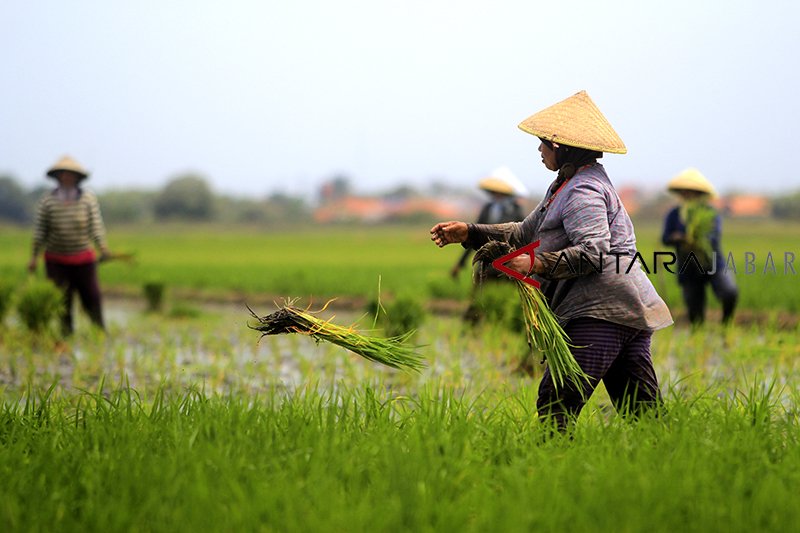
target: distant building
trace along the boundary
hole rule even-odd
[[[389,198],[345,196],[340,198],[327,202],[315,210],[313,216],[315,221],[319,223],[356,222],[376,222],[410,220],[417,218],[442,220],[464,218],[466,209],[459,203],[420,196],[404,198]]]
[[[365,222],[376,222],[384,219],[386,210],[383,199],[367,197],[346,196],[329,201],[315,210],[313,216],[315,221],[319,223],[344,222],[350,222],[354,221]]]
[[[726,214],[731,217],[750,217],[757,218],[770,216],[772,211],[771,203],[770,199],[765,196],[752,194],[741,194],[725,198],[723,205],[723,209]]]

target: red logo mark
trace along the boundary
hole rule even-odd
[[[540,244],[540,240],[536,241],[497,259],[492,262],[492,266],[496,269],[516,279],[520,280],[533,286],[537,289],[541,287],[539,282],[517,271],[505,266],[505,263],[522,254],[529,253],[531,262],[529,269],[529,273],[532,269],[535,255],[534,251]]]

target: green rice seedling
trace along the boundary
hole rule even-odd
[[[172,307],[169,312],[169,316],[173,318],[196,318],[202,315],[202,311],[198,308],[188,303],[184,302],[176,302]]]
[[[20,396],[0,399],[0,471],[4,472],[0,521],[6,531],[360,531],[714,531],[795,531],[800,515],[796,500],[800,489],[796,393],[783,408],[779,391],[759,386],[751,393],[748,386],[734,394],[723,383],[698,392],[667,393],[668,411],[663,417],[644,416],[634,424],[586,406],[584,420],[570,436],[551,435],[535,418],[535,387],[459,388],[431,381],[407,395],[377,384],[339,385],[330,390],[316,383],[293,391],[271,389],[258,396],[209,393],[203,385],[157,387],[149,393],[128,388],[126,379],[111,379],[84,390],[48,388],[52,380],[29,386]]]
[[[50,280],[42,280],[31,279],[22,288],[17,296],[16,305],[17,314],[22,324],[28,329],[34,332],[40,332],[46,329],[51,323],[62,312],[63,296],[62,291],[55,286]]]
[[[575,383],[589,379],[577,363],[571,351],[568,337],[540,290],[529,284],[520,280],[514,279],[521,304],[529,346],[536,348],[544,354],[546,360],[556,387],[563,387],[568,381]],[[512,252],[512,248],[507,242],[491,241],[477,251],[472,263],[477,265],[476,271],[477,283],[481,282],[492,267],[491,263],[496,259]]]
[[[463,300],[468,296],[469,290],[469,286],[459,280],[455,280],[441,275],[427,280],[427,287],[429,295],[434,298],[459,300]]]
[[[706,266],[710,266],[710,261],[713,252],[709,236],[713,230],[714,221],[716,216],[715,210],[704,201],[699,200],[685,202],[681,207],[680,212],[681,219],[685,222],[686,230],[686,244],[689,249],[696,254],[698,260]]]
[[[151,281],[144,283],[142,287],[144,296],[147,304],[147,312],[160,312],[163,308],[165,289],[165,283],[158,281]]]
[[[248,307],[252,316],[257,320],[257,324],[247,324],[250,328],[261,332],[262,336],[287,333],[297,333],[310,336],[318,341],[327,341],[351,351],[369,360],[402,370],[418,371],[425,367],[423,356],[405,342],[410,338],[409,332],[403,335],[385,338],[364,335],[359,333],[352,327],[342,327],[328,320],[320,319],[311,312],[292,306],[292,302],[288,302],[277,311],[269,315],[260,317]]]
[[[384,330],[387,335],[391,337],[397,337],[407,334],[414,334],[424,322],[426,313],[424,308],[419,300],[409,295],[400,295],[385,306],[385,312],[381,314]]]
[[[521,312],[513,297],[517,290],[514,284],[509,283],[507,279],[503,279],[498,282],[485,280],[475,287],[474,300],[479,312],[486,321],[502,325],[518,332],[522,328],[514,328],[520,324],[515,322],[515,315],[521,316]]]
[[[12,306],[12,300],[16,284],[11,282],[10,280],[2,279],[0,282],[0,326],[3,323],[8,312]]]

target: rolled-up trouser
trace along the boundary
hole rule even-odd
[[[73,294],[77,290],[82,306],[94,324],[105,330],[102,311],[101,295],[97,275],[96,262],[78,265],[68,265],[46,260],[45,264],[47,277],[53,281],[64,292],[64,307],[61,318],[62,332],[66,335],[71,334],[73,330],[73,319],[72,306]]]
[[[572,352],[577,362],[585,373],[591,377],[589,384],[583,380],[579,383],[569,382],[556,390],[549,368],[545,370],[539,389],[537,408],[541,418],[550,419],[563,431],[571,420],[576,418],[600,381],[602,380],[616,409],[623,414],[639,414],[645,410],[658,405],[661,401],[656,374],[652,364],[650,349],[652,331],[637,329],[594,318],[585,317],[570,320],[564,329],[573,345]]]

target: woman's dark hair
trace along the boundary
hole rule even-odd
[[[540,138],[541,142],[551,149],[555,149],[556,157],[556,161],[559,167],[557,182],[559,182],[572,178],[577,171],[582,166],[595,163],[597,159],[602,158],[603,152],[563,145],[559,145],[557,149],[552,142],[544,139]]]

